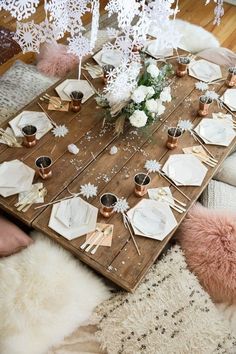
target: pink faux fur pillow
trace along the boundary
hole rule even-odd
[[[202,285],[208,292],[215,302],[236,302],[236,216],[229,212],[219,210],[217,211],[208,209],[197,203],[190,211],[177,232],[177,237],[185,254],[187,263],[190,269],[195,273]]]
[[[56,44],[46,44],[41,47],[40,53],[37,57],[37,67],[39,71],[45,74],[50,76],[63,77],[70,71],[75,68],[78,63],[78,58],[74,55],[67,52],[67,46],[60,44],[54,43]]]

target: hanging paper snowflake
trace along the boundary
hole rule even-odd
[[[203,91],[207,90],[209,86],[208,85],[208,84],[202,81],[197,82],[195,84],[195,88],[201,91]]]
[[[215,4],[216,2],[216,8],[215,6],[214,13],[215,17],[213,22],[214,26],[215,24],[219,25],[221,23],[221,19],[224,14],[223,2],[225,1],[222,0],[214,0]],[[211,0],[206,0],[205,3],[207,5],[209,4]]]
[[[64,137],[68,132],[68,128],[64,125],[59,125],[55,127],[52,130],[53,135],[56,137]]]
[[[79,34],[73,37],[68,39],[69,45],[68,52],[73,54],[77,56],[81,59],[84,56],[89,54],[90,52],[90,44],[88,39],[80,33]]]
[[[81,186],[80,190],[80,194],[87,198],[88,199],[92,197],[98,196],[97,195],[97,189],[98,187],[90,183],[86,184],[85,184]]]
[[[39,0],[12,0],[6,2],[6,8],[9,12],[10,10],[11,15],[19,20],[26,19],[36,12],[36,7],[38,6],[39,2]]]
[[[186,131],[191,131],[193,127],[193,125],[191,121],[189,120],[180,120],[178,124],[178,126],[181,130]]]
[[[159,172],[161,168],[161,164],[155,160],[147,160],[144,167],[145,167],[146,170],[150,173]]]
[[[64,33],[60,31],[59,27],[57,27],[54,23],[50,23],[47,18],[44,21],[39,24],[41,32],[41,42],[54,43],[59,39],[63,37]]]
[[[107,27],[106,31],[109,38],[114,38],[118,36],[119,35],[119,31],[116,29],[111,27]]]
[[[34,23],[34,21],[33,21],[25,23],[17,22],[17,28],[14,37],[13,37],[15,41],[19,44],[23,52],[24,53],[33,51],[34,52],[38,52],[39,54],[39,50],[40,44],[42,40],[42,33],[40,29],[40,26]]]
[[[129,205],[126,199],[124,198],[118,198],[117,201],[114,206],[113,210],[118,213],[122,213],[122,214],[126,212],[129,208]]]
[[[206,91],[205,94],[205,96],[213,100],[216,100],[216,102],[219,98],[219,94],[218,94],[214,91]]]
[[[122,29],[124,29],[130,26],[135,16],[139,14],[140,3],[135,0],[128,0],[130,1],[124,0],[110,0],[107,5],[105,9],[108,11],[108,16],[110,16],[113,14],[117,14],[118,22],[118,26]]]
[[[91,28],[90,45],[90,50],[92,51],[95,46],[96,41],[97,39],[99,24],[99,10],[100,4],[99,0],[93,0],[92,5],[92,21]]]

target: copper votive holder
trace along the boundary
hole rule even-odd
[[[52,169],[51,171],[52,165],[52,160],[50,157],[46,156],[41,156],[36,159],[35,164],[38,169],[38,172],[41,178],[45,180],[51,177],[52,175]]]
[[[36,138],[37,128],[35,126],[31,125],[27,125],[22,128],[22,133],[24,137],[23,145],[27,147],[28,148],[34,147],[35,146],[37,142]]]
[[[236,86],[236,67],[230,67],[228,70],[228,76],[226,80],[226,84],[228,87],[232,87]]]
[[[71,111],[75,112],[76,113],[80,111],[83,97],[84,97],[84,94],[80,91],[74,91],[72,92],[71,92],[70,96],[72,100],[70,106]]]
[[[110,72],[114,70],[116,68],[112,65],[109,64],[105,65],[101,68],[103,68],[103,80],[106,85],[107,83]]]
[[[139,197],[143,197],[147,192],[148,186],[150,185],[151,179],[147,174],[143,173],[137,173],[134,177],[135,188],[134,191],[135,195]]]
[[[198,115],[202,117],[204,117],[208,115],[209,111],[210,104],[212,103],[212,99],[208,97],[203,95],[204,96],[200,96],[199,101],[199,106]]]
[[[167,140],[166,147],[171,150],[175,149],[178,145],[178,141],[182,134],[183,133],[181,129],[177,127],[170,127],[168,130],[168,136]]]
[[[187,73],[188,66],[190,62],[190,58],[186,57],[180,57],[177,59],[177,63],[178,65],[176,70],[176,74],[178,77],[182,77],[186,75]]]
[[[103,216],[103,217],[108,218],[112,216],[114,206],[117,201],[117,196],[111,193],[105,193],[100,197],[100,201],[101,205],[100,212]]]

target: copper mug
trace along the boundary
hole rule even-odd
[[[199,102],[199,106],[198,115],[202,117],[204,117],[208,115],[209,111],[210,104],[212,103],[212,99],[206,96],[202,95],[201,97],[200,95]]]
[[[45,180],[51,177],[52,175],[52,160],[50,157],[46,156],[41,156],[36,159],[35,164],[38,169],[38,172],[41,178]]]
[[[105,65],[101,68],[103,68],[103,80],[106,85],[107,83],[110,72],[114,70],[116,68],[112,65],[109,64]]]
[[[182,77],[186,75],[187,73],[188,66],[190,62],[190,58],[186,57],[179,57],[177,60],[177,65],[176,74],[178,77]]]
[[[147,174],[143,173],[137,173],[134,177],[135,188],[134,191],[135,195],[139,197],[143,197],[147,192],[148,186],[150,185],[151,179]]]
[[[100,212],[103,216],[103,217],[108,218],[112,215],[114,206],[116,204],[117,200],[117,196],[111,193],[105,193],[100,197],[100,201],[101,205]]]
[[[27,125],[22,128],[22,133],[24,137],[24,139],[23,144],[28,148],[34,147],[35,146],[37,142],[36,138],[37,128],[35,126],[31,125]]]
[[[182,130],[180,128],[174,127],[170,127],[168,130],[168,136],[166,145],[168,149],[172,150],[178,146],[178,141],[179,139],[182,135]]]
[[[84,96],[83,92],[79,91],[72,91],[70,95],[70,96],[72,100],[70,106],[71,110],[76,113],[80,111],[82,102],[82,100]]]
[[[232,87],[236,86],[236,67],[230,67],[228,70],[228,76],[226,80],[226,83],[228,87]]]

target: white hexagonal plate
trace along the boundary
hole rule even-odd
[[[211,82],[216,80],[222,78],[222,74],[220,66],[216,64],[207,61],[203,59],[196,61],[192,61],[189,66],[189,75],[201,81],[207,82]]]
[[[87,80],[68,79],[59,84],[55,89],[58,94],[63,101],[71,101],[70,94],[73,91],[81,91],[84,95],[83,100],[82,98],[82,103],[86,102],[90,97],[94,95],[94,91],[90,85]]]
[[[222,95],[221,99],[232,111],[236,111],[236,89],[227,89],[223,95]]]
[[[5,162],[0,165],[0,193],[3,197],[7,197],[21,192],[28,191],[31,189],[33,180],[35,173],[33,169],[26,165],[22,162],[18,160],[13,160],[11,161]]]
[[[169,206],[165,203],[158,201],[147,199],[143,199],[133,208],[129,210],[127,214],[130,220],[133,229],[135,234],[138,235],[151,238],[162,241],[177,225],[176,220]]]
[[[174,155],[171,155],[166,162],[162,169],[163,172],[178,186],[201,186],[202,183],[208,170],[199,160],[198,158],[190,154],[178,154]]]
[[[231,122],[227,120],[219,119],[204,118],[198,125],[195,129],[194,129],[206,144],[225,146],[229,146],[236,135]]]
[[[75,197],[55,204],[53,206],[49,222],[49,227],[67,239],[71,240],[93,231],[96,229],[96,226],[98,210],[97,208],[89,204],[79,197]]]

